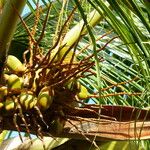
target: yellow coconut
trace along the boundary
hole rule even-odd
[[[4,106],[4,103],[2,102],[0,102],[0,108],[1,110]]]
[[[52,88],[48,87],[43,87],[45,88],[42,88],[38,96],[37,102],[37,106],[41,109],[44,110],[48,109],[51,105],[53,101],[54,91]]]
[[[77,95],[79,99],[84,99],[88,98],[89,94],[87,88],[79,83],[79,89],[80,91]]]
[[[5,107],[6,111],[13,111],[15,107],[15,105],[14,101],[11,97],[7,97],[6,101],[5,102]]]
[[[5,81],[7,81],[9,77],[9,75],[5,73],[3,76]]]
[[[19,59],[12,55],[8,55],[7,61],[6,64],[9,69],[14,72],[24,72],[25,71],[25,67],[21,62]]]
[[[37,99],[32,92],[22,92],[20,95],[20,99],[19,100],[22,107],[27,110],[31,109],[36,105],[37,101]]]
[[[5,86],[1,86],[0,89],[0,102],[2,102],[5,95],[6,97],[7,94],[7,87]]]
[[[8,84],[8,88],[13,89],[22,89],[23,85],[23,79],[22,78],[17,76],[18,75],[12,74],[8,77],[7,84]]]

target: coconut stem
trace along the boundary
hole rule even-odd
[[[71,29],[70,30],[65,36],[62,42],[62,45],[66,45],[60,50],[59,55],[59,60],[61,60],[61,59],[64,55],[72,46],[73,45],[78,41],[81,36],[87,33],[87,29],[85,25],[83,20],[80,21],[80,22]],[[92,12],[87,15],[88,20],[87,20],[90,26],[94,27],[95,25],[103,19],[103,15],[102,17],[96,10],[93,10]],[[72,53],[71,50],[69,54],[68,52],[66,57],[71,57],[69,56],[71,55],[72,57]],[[66,58],[68,59],[70,58]]]

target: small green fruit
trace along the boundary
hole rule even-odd
[[[13,89],[22,89],[23,85],[23,79],[22,78],[17,76],[18,75],[12,74],[11,74],[8,79],[7,81],[8,85],[8,88]]]
[[[4,103],[2,102],[0,102],[0,108],[1,110],[4,106]]]
[[[8,79],[10,75],[6,74],[4,74],[4,80],[7,81],[8,81]]]
[[[7,61],[6,64],[8,68],[12,71],[17,72],[24,72],[25,71],[25,67],[21,62],[19,59],[12,55],[8,55]]]
[[[6,86],[2,86],[1,88],[0,86],[0,102],[2,102],[5,95],[6,97],[7,94],[7,87]]]
[[[37,102],[37,106],[41,109],[44,110],[48,109],[51,105],[53,101],[54,91],[54,90],[49,87],[45,87],[43,88],[42,88],[38,96]]]
[[[6,111],[13,111],[15,107],[15,104],[12,98],[11,97],[7,97],[6,101],[5,102],[5,107]]]
[[[35,106],[37,102],[37,98],[34,96],[32,92],[27,92],[29,93],[25,92],[23,93],[21,93],[20,96],[20,102],[21,106],[27,110],[31,109]]]
[[[85,86],[84,86],[80,84],[79,87],[80,87],[80,91],[77,95],[79,99],[87,99],[89,95],[88,91]]]

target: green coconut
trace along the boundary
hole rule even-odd
[[[8,88],[13,89],[22,89],[23,85],[23,79],[22,78],[17,76],[18,75],[12,74],[10,75],[9,76],[7,81],[8,87]]]
[[[38,96],[37,102],[37,106],[41,109],[43,110],[47,110],[51,105],[53,101],[54,91],[54,90],[49,87],[45,87],[43,88],[42,88]]]
[[[20,100],[19,98],[21,106],[25,109],[27,110],[31,109],[36,105],[37,101],[37,99],[32,92],[22,92],[20,95]]]
[[[0,102],[2,102],[5,95],[6,97],[7,94],[7,87],[5,86],[1,86],[0,89]]]
[[[5,107],[6,111],[13,111],[15,107],[15,105],[14,101],[11,97],[7,97],[6,101],[5,102]]]
[[[80,91],[77,95],[79,99],[87,99],[89,95],[87,88],[79,83],[79,89]]]
[[[26,68],[25,67],[21,62],[19,59],[12,55],[8,55],[8,56],[7,60],[6,65],[8,68],[10,70],[14,72],[24,72]]]

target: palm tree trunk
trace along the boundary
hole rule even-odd
[[[14,33],[18,20],[18,14],[22,14],[21,13],[26,3],[26,0],[7,0],[6,4],[5,5],[3,9],[2,7],[2,12],[0,16],[0,80],[3,70],[4,63],[6,59],[6,58],[10,43]]]

